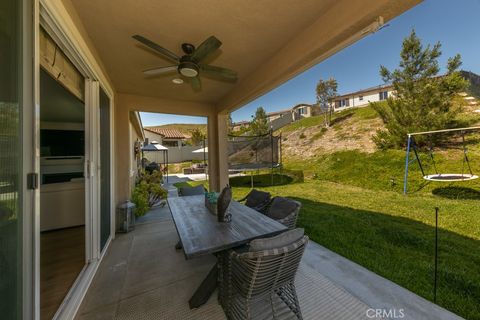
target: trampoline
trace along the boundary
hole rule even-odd
[[[251,184],[253,189],[253,175],[254,171],[267,170],[271,171],[272,186],[273,182],[274,170],[282,168],[281,159],[281,135],[274,136],[272,130],[268,134],[256,136],[239,136],[229,135],[228,146],[228,154],[229,172],[233,173],[244,172],[250,172],[251,178]]]
[[[479,178],[478,175],[470,174],[463,174],[448,173],[444,174],[435,174],[425,175],[423,178],[428,181],[449,182],[457,182],[473,180]]]

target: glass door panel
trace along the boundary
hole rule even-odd
[[[21,93],[22,67],[22,50],[21,46],[22,28],[21,1],[15,0],[1,0],[0,5],[0,298],[0,318],[5,319],[20,319],[22,315],[22,239],[22,186],[21,182],[22,172],[22,103],[20,97]]]
[[[101,87],[100,89],[100,229],[101,235],[100,240],[101,250],[102,252],[111,233],[111,206],[110,197],[111,193],[110,178],[110,162],[111,158],[110,149],[111,145],[110,128],[110,100]]]

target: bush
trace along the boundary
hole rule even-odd
[[[135,212],[136,216],[142,216],[149,211],[151,207],[152,207],[167,197],[168,193],[166,190],[161,187],[162,175],[159,171],[155,171],[151,174],[143,173],[138,176],[137,182],[132,194],[132,201],[136,206]]]
[[[150,209],[149,204],[148,197],[148,193],[145,182],[140,182],[140,183],[136,185],[133,191],[132,196],[132,201],[135,205],[135,215],[138,216],[143,216]]]

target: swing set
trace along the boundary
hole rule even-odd
[[[407,190],[409,166],[412,162],[417,162],[422,173],[423,179],[430,182],[461,182],[473,180],[479,178],[479,176],[473,173],[468,156],[468,150],[465,141],[465,134],[467,131],[480,130],[480,127],[471,127],[467,128],[449,129],[412,133],[409,133],[407,143],[405,167],[404,186],[404,194],[407,194]],[[461,173],[440,173],[437,168],[434,156],[433,147],[431,143],[429,150],[429,157],[433,166],[435,173],[426,173],[419,155],[418,147],[415,141],[415,136],[426,135],[430,136],[434,134],[445,133],[449,133],[452,132],[460,132],[462,140],[462,146],[463,156]],[[415,159],[410,160],[410,154],[413,149]]]

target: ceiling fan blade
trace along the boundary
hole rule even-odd
[[[142,72],[146,75],[151,76],[163,74],[168,73],[173,71],[177,71],[178,66],[174,65],[173,66],[161,67],[154,68],[145,70]]]
[[[166,49],[146,38],[142,36],[138,35],[135,35],[131,37],[133,38],[141,43],[145,45],[168,58],[174,61],[178,61],[180,59],[177,55]]]
[[[213,75],[220,76],[227,79],[232,80],[236,80],[237,78],[237,72],[234,71],[226,68],[216,66],[206,65],[201,65],[200,67],[202,71],[209,73]]]
[[[218,49],[222,44],[223,43],[214,36],[210,36],[210,37],[197,47],[192,55],[192,59],[198,62],[202,61],[205,58],[211,53]]]
[[[197,76],[195,77],[189,78],[189,81],[194,91],[198,91],[201,90],[201,82],[199,77]]]

